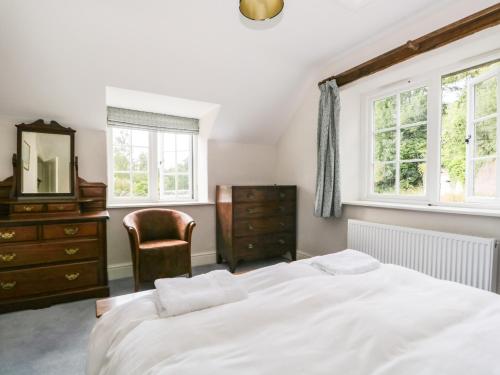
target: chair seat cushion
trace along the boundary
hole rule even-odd
[[[142,242],[139,246],[139,250],[154,250],[163,249],[167,248],[172,250],[177,249],[182,250],[188,248],[188,242],[180,240],[172,239],[161,239],[163,240],[158,240]]]

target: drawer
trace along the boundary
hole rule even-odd
[[[270,187],[242,188],[233,188],[233,202],[260,202],[273,201],[296,200],[296,187],[281,187],[277,186],[275,187]]]
[[[42,264],[87,259],[97,258],[99,254],[99,244],[98,240],[76,240],[78,241],[45,243],[29,245],[18,245],[14,247],[0,247],[0,269],[10,267]]]
[[[50,212],[58,212],[77,211],[79,206],[75,203],[49,203],[51,204],[47,204],[47,211]]]
[[[20,242],[25,241],[30,241],[37,240],[37,226],[16,226],[12,227],[0,227],[0,243]]]
[[[278,233],[269,235],[242,237],[234,239],[233,246],[237,258],[250,260],[264,257],[277,256],[294,250],[296,246],[295,233]]]
[[[295,229],[295,216],[284,216],[282,217],[274,217],[258,219],[239,220],[234,222],[234,236],[249,236],[281,232],[294,231]]]
[[[58,265],[54,266],[33,268],[21,270],[2,272],[0,274],[0,300],[60,291],[93,286],[98,285],[98,262],[85,262],[66,265]]]
[[[43,225],[43,239],[59,239],[66,238],[89,237],[96,237],[98,233],[98,222],[86,222],[84,223],[71,223],[57,224]]]
[[[249,218],[258,218],[271,216],[294,215],[296,209],[295,202],[291,201],[284,202],[278,202],[256,203],[242,203],[234,204],[234,219]]]
[[[43,204],[32,204],[26,203],[24,204],[16,204],[12,206],[12,209],[14,213],[38,213],[43,212]]]

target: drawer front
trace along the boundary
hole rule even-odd
[[[47,211],[50,212],[58,212],[77,211],[79,206],[75,203],[49,203],[51,204],[47,204]]]
[[[249,236],[282,232],[290,232],[295,231],[295,216],[284,216],[282,217],[274,217],[258,219],[239,220],[234,223],[234,234],[236,237],[241,236]]]
[[[99,252],[99,244],[98,240],[79,240],[81,241],[61,242],[47,243],[31,245],[19,245],[14,247],[8,246],[0,247],[0,269],[10,267],[32,265],[78,260],[87,259],[98,258]]]
[[[234,205],[234,219],[259,218],[273,216],[290,216],[295,214],[295,202],[289,201],[284,202],[278,202],[256,203],[239,203]]]
[[[59,265],[55,266],[34,268],[14,271],[0,272],[0,300],[60,291],[93,286],[98,284],[98,262],[85,262],[66,265]]]
[[[277,186],[275,187],[263,187],[249,188],[241,187],[243,188],[235,187],[233,189],[233,202],[258,202],[275,201],[296,200],[296,187],[281,187]]]
[[[30,241],[37,240],[37,226],[17,226],[13,227],[0,227],[0,243],[20,242],[25,241]]]
[[[240,259],[245,259],[249,260],[272,256],[277,256],[285,253],[294,250],[296,246],[295,233],[278,233],[269,235],[242,237],[234,239],[233,247],[237,257]]]
[[[43,239],[60,239],[67,238],[90,237],[96,237],[98,233],[98,222],[87,222],[85,223],[75,223],[53,224],[43,226]]]
[[[38,213],[43,212],[43,204],[32,204],[27,203],[23,204],[16,204],[12,206],[13,208],[13,212],[16,213]]]

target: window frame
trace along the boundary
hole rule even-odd
[[[114,172],[113,133],[113,129],[119,129],[119,126],[108,126],[106,131],[107,137],[108,193],[108,200],[110,204],[150,204],[189,203],[196,202],[198,198],[197,177],[197,158],[198,134],[190,134],[192,138],[190,154],[191,178],[191,198],[173,199],[163,199],[160,193],[160,180],[159,176],[160,172],[160,159],[158,147],[158,142],[159,134],[165,133],[161,131],[152,131],[144,129],[143,131],[147,131],[149,136],[148,165],[148,197],[120,197],[114,195]],[[186,134],[179,132],[172,132],[176,134]]]
[[[465,59],[457,63],[451,64],[413,76],[361,93],[361,114],[360,118],[363,149],[361,157],[361,196],[363,200],[373,202],[418,205],[480,209],[500,209],[500,201],[495,200],[481,201],[467,199],[463,202],[443,202],[440,197],[441,187],[441,149],[442,117],[441,113],[442,107],[442,78],[446,76],[483,65],[500,61],[500,52],[496,51]],[[373,184],[371,164],[371,157],[373,153],[371,133],[372,122],[371,103],[372,99],[388,96],[392,92],[416,85],[423,85],[428,85],[428,110],[427,145],[428,149],[427,156],[427,193],[425,199],[417,199],[411,196],[385,196],[381,194],[370,194]],[[500,183],[500,175],[497,175],[497,190]],[[499,144],[500,134],[498,134],[497,145]],[[500,106],[496,110],[500,112]]]

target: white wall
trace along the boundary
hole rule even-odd
[[[345,206],[341,219],[321,219],[313,216],[316,168],[316,136],[319,93],[316,81],[312,81],[302,103],[278,145],[276,173],[277,183],[298,184],[298,250],[310,254],[321,254],[346,248],[347,244],[347,220],[352,218],[390,224],[405,225],[411,227],[490,237],[500,239],[500,218],[405,211],[391,209]],[[365,173],[362,155],[364,151],[364,137],[362,109],[362,98],[367,92],[379,87],[406,79],[446,65],[488,52],[496,55],[500,46],[500,28],[497,27],[409,61],[341,88],[340,143],[341,175],[342,197],[344,202],[362,199],[363,177]],[[487,53],[481,58],[488,59]],[[331,66],[330,73],[336,71]]]

